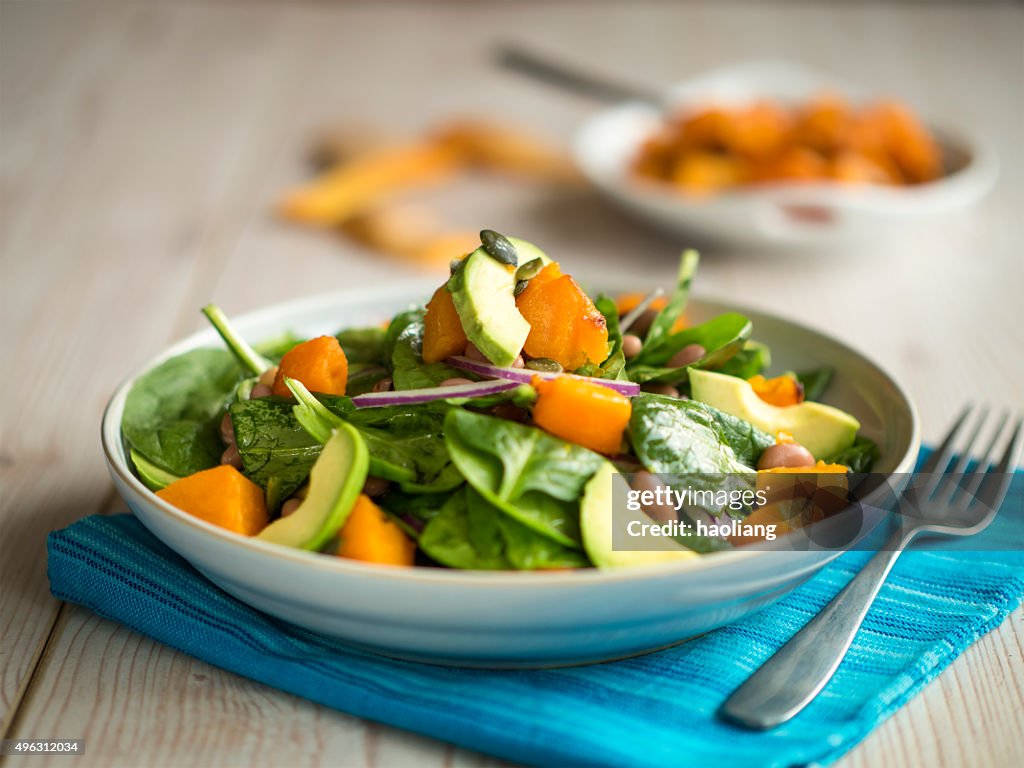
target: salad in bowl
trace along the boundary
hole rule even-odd
[[[341,328],[335,333],[302,340],[288,333],[252,346],[215,305],[203,309],[225,344],[220,348],[195,348],[165,360],[134,380],[124,400],[120,424],[124,449],[138,478],[162,500],[207,523],[262,542],[375,565],[493,571],[615,569],[698,557],[749,544],[735,524],[769,523],[784,532],[799,524],[776,504],[754,502],[715,511],[722,535],[675,535],[654,551],[627,551],[612,545],[609,481],[650,489],[663,477],[757,476],[796,473],[837,476],[869,471],[879,452],[853,415],[818,401],[833,373],[828,367],[765,377],[771,354],[744,313],[726,311],[700,323],[689,322],[686,303],[699,260],[692,250],[683,254],[676,286],[666,294],[590,295],[548,255],[527,241],[483,230],[480,248],[452,262],[450,276],[422,306],[411,306],[379,326]],[[664,520],[664,512],[645,506],[646,519]]]

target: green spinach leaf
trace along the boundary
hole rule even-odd
[[[851,473],[866,473],[870,471],[874,463],[878,459],[880,452],[876,443],[870,439],[859,435],[851,446],[825,459],[826,463],[842,464],[850,468]]]
[[[450,366],[440,362],[428,364],[422,361],[422,342],[424,327],[422,319],[412,319],[396,338],[391,358],[393,383],[395,390],[417,389],[435,387],[446,379],[465,376],[465,374]]]
[[[747,341],[739,352],[718,369],[718,372],[746,379],[759,374],[771,364],[770,348],[763,344],[755,341]]]
[[[365,328],[349,329],[340,331],[336,335],[350,365],[357,363],[368,363],[383,365],[387,363],[389,358],[384,355],[387,349],[385,329],[376,327],[369,327]]]
[[[245,475],[268,492],[268,506],[275,510],[278,503],[290,497],[305,481],[322,448],[321,443],[313,437],[300,425],[293,412],[295,403],[289,399],[276,396],[235,402],[229,408],[238,449],[241,456]]]
[[[605,318],[610,348],[609,355],[595,374],[603,378],[623,380],[628,378],[625,371],[625,359],[622,348],[622,334],[620,329],[618,311],[614,300],[601,294],[595,302],[595,306]]]
[[[795,374],[798,381],[803,386],[804,392],[804,400],[818,401],[827,389],[835,373],[835,369],[829,366],[825,366],[820,368],[799,372]]]
[[[351,397],[372,392],[376,384],[390,375],[388,369],[373,363],[357,363],[350,364],[346,388],[347,395]]]
[[[744,421],[699,402],[642,394],[634,399],[629,431],[634,450],[647,470],[656,473],[679,474],[701,474],[746,473],[751,472],[762,452],[776,441],[773,437]]]
[[[688,302],[691,285],[699,264],[699,254],[694,250],[686,250],[681,256],[676,287],[665,307],[658,313],[647,332],[644,342],[644,350],[639,357],[645,362],[649,362],[644,353],[651,356],[650,360],[667,359],[670,355],[661,356],[660,349],[663,342],[669,338],[676,322],[683,313]]]
[[[217,349],[197,349],[167,360],[138,379],[128,394],[122,419],[122,432],[127,443],[152,464],[180,478],[218,465],[224,448],[219,436],[218,425],[228,401],[235,387],[245,374],[230,352]]]
[[[586,449],[558,439],[530,426],[456,409],[448,413],[444,426],[445,439],[453,461],[466,479],[484,498],[521,523],[565,546],[580,548],[579,517],[579,502],[584,485],[603,463],[603,457]]]
[[[419,547],[431,558],[444,565],[454,568],[480,570],[510,570],[512,566],[504,551],[504,540],[499,524],[498,516],[484,503],[478,503],[479,495],[474,493],[474,502],[470,502],[470,489],[465,488],[450,496],[435,516],[430,519],[419,538]]]
[[[471,487],[466,487],[453,494],[427,524],[419,539],[421,548],[433,559],[449,567],[484,570],[533,570],[545,568],[573,568],[586,566],[590,563],[581,552],[564,546],[526,526],[506,514]]]
[[[641,355],[626,365],[630,380],[642,383],[680,384],[688,379],[688,368],[719,368],[741,351],[750,335],[752,326],[748,318],[736,313],[724,313],[700,325],[688,328],[673,334],[662,342],[659,351]],[[666,367],[668,360],[677,352],[692,344],[700,344],[707,351],[702,358],[687,366],[674,368]]]
[[[452,463],[444,436],[445,415],[456,406],[440,401],[416,405],[374,407],[348,410],[343,416],[364,438],[371,457],[371,474],[401,483],[403,490],[411,492],[436,492],[453,488],[462,483],[462,476]]]

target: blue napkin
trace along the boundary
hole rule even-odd
[[[731,766],[785,766],[831,762],[846,752],[926,685],[974,641],[1000,624],[1024,597],[1024,551],[949,551],[907,552],[896,565],[838,673],[815,702],[792,722],[766,733],[749,732],[716,720],[715,712],[725,697],[832,598],[870,556],[862,551],[846,554],[784,599],[752,617],[673,648],[634,659],[585,667],[537,671],[482,671],[420,665],[377,657],[262,614],[220,591],[153,536],[131,515],[93,516],[48,536],[50,589],[57,598],[79,604],[204,661],[340,710],[522,763],[567,766],[633,766],[702,765],[724,761]],[[1018,473],[1004,508],[1024,509],[1024,474]]]

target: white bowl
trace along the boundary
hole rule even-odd
[[[583,124],[574,141],[574,153],[580,169],[600,191],[632,213],[673,232],[739,245],[756,245],[765,252],[796,248],[831,248],[849,246],[886,236],[976,202],[992,187],[999,172],[995,155],[978,139],[971,140],[952,128],[926,121],[944,150],[947,174],[933,182],[906,187],[821,183],[782,183],[752,187],[739,187],[704,197],[687,196],[667,185],[636,178],[629,168],[641,145],[660,127],[664,116],[657,106],[631,101],[597,113]],[[793,103],[807,100],[825,90],[837,91],[857,101],[870,101],[872,94],[824,74],[787,62],[752,62],[722,69],[679,83],[667,92],[665,102],[671,110],[717,103],[741,103],[764,98]]]
[[[225,591],[268,614],[386,655],[444,664],[498,667],[576,664],[627,656],[669,645],[741,618],[787,593],[836,555],[829,551],[729,551],[674,564],[618,571],[585,570],[555,573],[473,572],[427,568],[390,568],[292,549],[237,535],[202,521],[170,505],[145,488],[130,469],[120,429],[126,395],[136,377],[168,357],[196,348],[221,343],[210,329],[176,343],[118,388],[109,403],[102,424],[103,449],[116,487],[143,525]],[[905,393],[885,372],[853,350],[810,329],[774,317],[717,302],[693,300],[686,314],[697,322],[731,308],[745,312],[753,321],[757,338],[769,344],[780,370],[829,364],[838,370],[828,401],[855,413],[883,451],[876,471],[904,473],[912,468],[919,446],[917,417]],[[252,341],[273,336],[286,328],[310,336],[348,326],[373,324],[430,295],[433,286],[420,284],[321,296],[281,305],[237,318],[237,327]]]

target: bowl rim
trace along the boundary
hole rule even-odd
[[[172,521],[212,535],[225,544],[295,564],[306,564],[330,572],[362,577],[377,577],[403,582],[504,587],[531,585],[564,585],[603,584],[677,576],[726,569],[776,552],[770,550],[734,549],[673,562],[619,569],[584,568],[567,571],[470,571],[458,569],[418,567],[395,567],[361,562],[288,547],[234,533],[197,518],[163,500],[145,486],[130,468],[121,431],[121,420],[126,395],[137,378],[171,357],[202,346],[217,338],[213,330],[207,327],[176,341],[138,367],[118,385],[106,404],[101,421],[101,445],[109,471],[131,492]],[[390,299],[407,295],[420,295],[424,287],[434,285],[423,280],[402,282],[389,285],[316,294],[271,305],[239,315],[234,320],[241,326],[300,313],[370,301],[378,296]],[[917,410],[906,391],[887,370],[855,348],[807,325],[761,310],[708,296],[692,295],[693,302],[726,306],[827,338],[830,343],[865,362],[898,394],[911,423],[910,437],[905,451],[890,474],[911,472],[920,447],[920,430]]]

